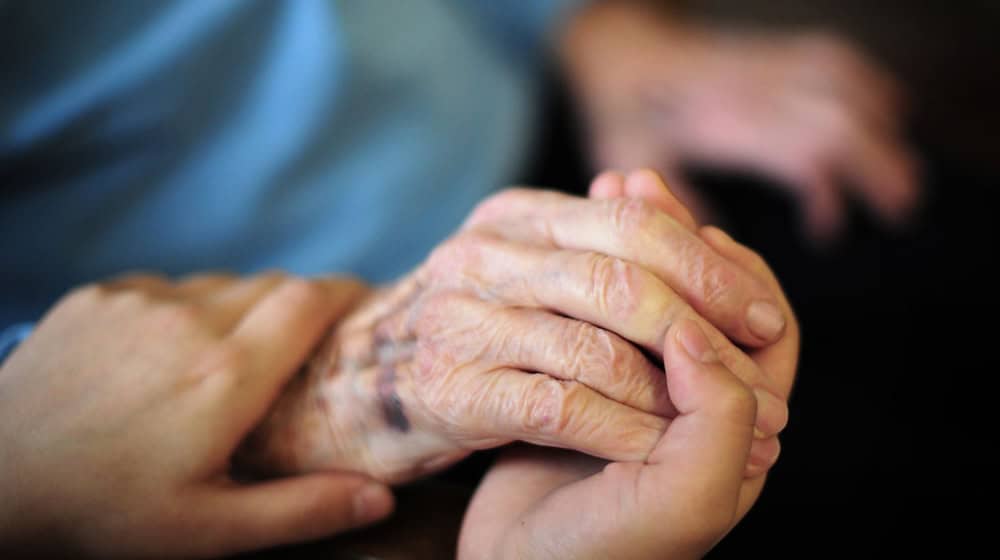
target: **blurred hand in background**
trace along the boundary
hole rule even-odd
[[[709,28],[653,12],[635,2],[602,2],[584,11],[571,22],[560,46],[570,82],[590,131],[590,147],[596,167],[624,169],[653,166],[667,177],[677,195],[702,220],[710,220],[713,213],[699,193],[680,176],[682,163],[752,172],[773,180],[798,200],[808,232],[816,240],[830,240],[845,226],[845,199],[856,196],[884,222],[895,225],[902,223],[920,198],[914,159],[902,138],[902,96],[894,79],[848,42],[836,36],[822,33],[773,33]]]

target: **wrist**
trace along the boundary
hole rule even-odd
[[[289,474],[316,471],[348,471],[366,475],[384,482],[403,482],[442,468],[467,455],[438,430],[432,414],[425,410],[412,385],[413,341],[379,331],[387,323],[408,313],[418,283],[406,280],[374,293],[341,321],[298,374],[285,388],[263,421],[246,439],[236,454],[237,467],[264,474]]]

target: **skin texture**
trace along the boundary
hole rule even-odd
[[[575,450],[616,461],[610,465],[673,465],[689,455],[694,469],[661,478],[682,486],[702,479],[706,508],[699,511],[680,551],[700,550],[719,529],[739,518],[760,490],[761,473],[774,463],[798,348],[797,323],[772,276],[757,256],[713,229],[699,229],[654,173],[643,171],[626,178],[610,173],[597,179],[592,201],[515,189],[483,204],[460,233],[403,282],[373,293],[352,280],[299,280],[275,273],[242,280],[222,275],[199,276],[176,283],[152,276],[133,276],[75,291],[55,306],[32,335],[0,368],[0,538],[4,552],[85,556],[215,556],[324,536],[385,517],[393,506],[387,487],[357,474],[321,473],[242,484],[229,474],[233,462],[278,470],[354,470],[395,481],[435,471],[476,449],[516,439]],[[526,515],[542,489],[568,484],[603,464],[569,454],[570,460],[531,459],[521,502],[493,504],[486,484],[463,534],[463,549],[480,542],[485,551],[529,555],[534,544],[558,551],[563,544],[524,536],[505,522]],[[785,321],[765,343],[742,318],[760,301],[779,306]],[[685,367],[671,336],[712,373],[685,381]],[[637,480],[617,475],[585,495],[599,498]],[[580,557],[614,545],[580,538]],[[543,516],[520,525],[544,528],[553,521]],[[716,426],[720,417],[731,431],[684,427]],[[670,377],[646,358],[664,359]],[[746,353],[726,337],[747,338]],[[745,499],[714,491],[738,487]],[[579,248],[591,242],[611,255]],[[718,330],[696,308],[725,325]],[[502,479],[503,463],[486,481]],[[618,199],[639,194],[642,204]],[[482,523],[473,513],[492,511]]]
[[[250,429],[261,419],[288,378],[295,373],[325,333],[366,291],[358,282],[347,280],[302,280],[271,273],[243,280],[221,275],[198,276],[176,284],[153,276],[133,276],[76,290],[62,299],[0,369],[0,549],[19,556],[128,557],[210,557],[320,537],[369,523],[389,514],[394,503],[387,487],[355,474],[315,474],[248,484],[236,483],[229,475],[231,454]]]
[[[459,559],[525,558],[628,558],[632,559],[695,558],[703,556],[745,515],[761,493],[765,476],[746,476],[743,465],[752,461],[754,412],[760,401],[734,371],[727,367],[717,346],[694,321],[682,320],[673,324],[665,337],[663,355],[668,389],[678,413],[646,461],[609,462],[572,452],[519,446],[505,452],[484,478],[466,513],[459,544]],[[798,354],[798,326],[793,320],[780,342],[753,353],[754,359],[765,367],[786,397],[792,386]],[[652,189],[647,179],[608,173],[596,178],[591,188],[591,197],[643,197],[667,211],[676,207],[664,190]],[[757,274],[780,294],[776,279],[759,257],[715,228],[703,228],[698,233],[722,254]],[[681,212],[679,219],[694,227]],[[786,299],[781,304],[790,312]]]
[[[566,71],[589,129],[594,162],[602,169],[656,168],[668,178],[676,195],[704,221],[714,214],[694,188],[684,184],[680,166],[689,163],[748,171],[773,180],[799,201],[807,230],[815,240],[831,240],[845,225],[845,199],[858,198],[883,222],[899,226],[912,212],[920,197],[915,161],[902,138],[902,96],[893,78],[851,44],[838,36],[815,32],[790,33],[714,28],[677,17],[650,12],[641,2],[596,2],[570,23],[560,45]]]
[[[519,440],[546,446],[575,449],[604,459],[644,461],[677,413],[661,369],[646,356],[661,360],[663,338],[673,323],[688,318],[707,333],[722,360],[757,397],[756,436],[745,474],[755,477],[771,466],[779,453],[776,436],[788,421],[786,400],[797,351],[797,327],[779,288],[739,262],[722,255],[694,227],[693,220],[652,171],[642,171],[629,178],[629,184],[656,193],[648,200],[613,197],[582,199],[545,191],[509,190],[483,203],[454,237],[444,243],[411,275],[375,293],[339,325],[244,446],[240,463],[263,472],[354,471],[397,484],[439,470],[474,451]],[[782,318],[774,333],[777,343],[759,338],[747,324],[747,312],[755,302],[776,306]],[[777,367],[777,381],[766,368],[784,359],[792,365]],[[746,351],[726,337],[744,341]]]

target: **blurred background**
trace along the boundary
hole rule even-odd
[[[179,274],[212,267],[248,272],[275,267],[306,274],[348,269],[374,282],[388,281],[415,265],[482,198],[505,183],[523,183],[583,194],[596,169],[658,168],[703,221],[720,225],[765,256],[783,283],[803,326],[802,358],[780,459],[755,509],[711,554],[713,558],[902,552],[913,545],[971,552],[990,532],[997,500],[996,359],[996,192],[1000,179],[1000,6],[995,2],[705,0],[542,2],[512,7],[483,1],[156,3],[0,3],[0,191],[4,196],[0,214],[0,326],[36,318],[66,288],[135,267]],[[254,557],[443,558],[452,552],[462,508],[494,454],[482,453],[441,475],[400,490],[400,514],[382,526],[319,543],[250,555]]]

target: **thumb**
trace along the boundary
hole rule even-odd
[[[207,540],[198,546],[214,554],[225,554],[321,538],[372,523],[389,515],[394,507],[393,497],[388,487],[358,475],[323,473],[283,479],[247,486],[236,486],[212,491],[199,505],[199,516],[202,520],[198,532]]]
[[[666,500],[675,504],[684,504],[684,515],[672,520],[698,542],[710,546],[727,532],[746,508],[741,499],[745,467],[752,442],[756,411],[756,402],[753,392],[722,363],[705,334],[694,321],[683,320],[676,323],[666,338],[664,352],[668,389],[679,412],[648,459],[648,490],[643,492],[651,501]]]
[[[744,473],[753,437],[756,403],[752,391],[721,362],[704,333],[693,320],[678,320],[665,336],[664,355],[668,386],[679,412],[644,463],[610,463],[601,474],[581,481],[572,495],[568,486],[550,494],[548,506],[535,514],[549,519],[530,520],[560,529],[548,534],[573,535],[572,551],[564,557],[584,556],[592,550],[615,550],[615,558],[700,558],[720,540],[747,510],[763,482],[745,480]]]

